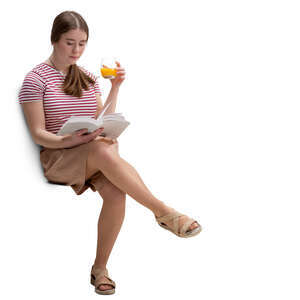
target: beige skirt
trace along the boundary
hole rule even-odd
[[[103,186],[105,182],[105,176],[100,170],[86,180],[86,167],[89,149],[89,143],[70,148],[55,149],[45,148],[40,149],[40,159],[44,172],[45,177],[47,178],[48,182],[59,184],[67,185],[71,187],[78,196],[90,188],[95,192],[100,190]]]

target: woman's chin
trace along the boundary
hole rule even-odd
[[[76,63],[78,60],[78,58],[71,58],[70,56],[69,61],[69,62],[72,66],[72,64],[76,64]]]

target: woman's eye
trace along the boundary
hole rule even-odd
[[[71,46],[75,45],[72,43],[67,43],[67,45]],[[85,46],[85,44],[79,44],[80,48],[81,47]]]

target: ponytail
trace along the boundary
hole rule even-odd
[[[90,77],[84,72],[75,64],[74,64],[70,66],[67,74],[63,84],[63,91],[68,95],[74,96],[80,98],[82,95],[82,90],[88,90],[89,88],[89,84],[95,84],[95,80]]]

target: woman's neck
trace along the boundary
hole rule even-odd
[[[67,65],[61,62],[56,58],[54,54],[52,54],[49,58],[48,60],[53,67],[57,70],[65,74],[67,74],[69,66],[70,65]]]

